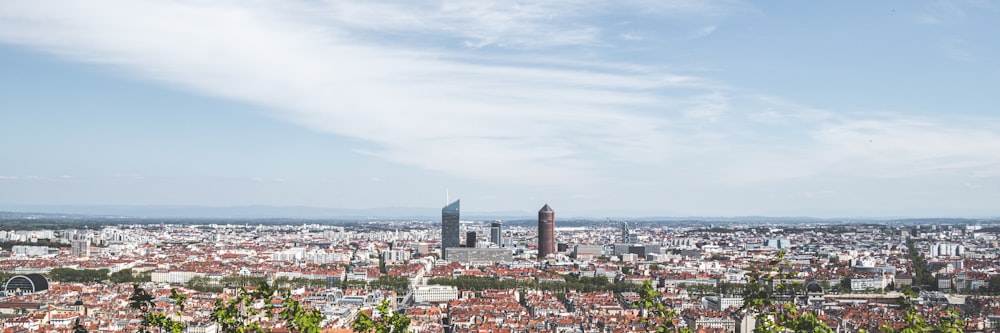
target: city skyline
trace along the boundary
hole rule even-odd
[[[0,117],[0,208],[78,206],[314,207],[362,210],[389,207],[437,208],[446,189],[467,199],[466,211],[531,211],[538,202],[550,202],[564,216],[629,216],[1000,217],[1000,122],[991,91],[1000,76],[996,4],[978,2],[894,1],[877,3],[776,5],[733,1],[577,1],[537,4],[454,1],[443,3],[263,1],[248,3],[131,2],[115,0],[98,7],[86,1],[11,1],[0,4]]]

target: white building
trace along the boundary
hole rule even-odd
[[[392,264],[405,262],[410,259],[410,252],[403,250],[388,250],[381,253],[382,260],[387,264]]]
[[[414,301],[419,303],[424,302],[445,302],[458,299],[458,291],[456,287],[452,286],[428,285],[422,286],[414,286],[412,290]]]
[[[11,250],[15,257],[21,256],[25,257],[29,257],[44,256],[49,254],[49,248],[44,246],[36,246],[18,245],[14,245]]]
[[[744,299],[741,297],[725,297],[709,296],[702,299],[702,303],[703,307],[712,309],[718,311],[722,311],[728,309],[738,309],[742,307],[744,303]]]

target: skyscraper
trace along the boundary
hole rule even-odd
[[[460,198],[442,208],[442,241],[441,246],[443,256],[445,252],[445,248],[461,247],[460,232]]]
[[[490,237],[490,241],[498,247],[503,247],[502,241],[502,223],[500,220],[496,220],[491,223]]]
[[[475,231],[468,231],[466,235],[466,247],[471,248],[475,248],[477,244],[477,235]]]
[[[538,214],[538,258],[543,258],[548,255],[556,252],[554,237],[554,229],[555,225],[554,214],[554,210],[551,209],[547,203],[541,209]]]
[[[627,244],[629,243],[629,239],[628,235],[629,231],[629,227],[628,222],[622,222],[621,225],[621,234],[622,242],[623,244]]]
[[[638,233],[630,228],[627,222],[622,222],[621,228],[622,236],[622,244],[634,244],[638,243]]]

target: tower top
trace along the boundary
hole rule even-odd
[[[541,208],[540,212],[554,212],[554,210],[547,204],[546,204]]]
[[[458,211],[460,208],[460,199],[458,199],[445,206],[442,210],[445,211]]]

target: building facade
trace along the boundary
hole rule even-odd
[[[512,252],[508,249],[496,248],[478,248],[456,247],[445,249],[444,255],[448,261],[458,262],[471,265],[490,265],[502,262],[513,262]]]
[[[441,240],[442,255],[447,259],[445,252],[445,249],[450,248],[456,248],[461,246],[460,233],[460,199],[449,204],[442,208],[442,242]]]
[[[71,255],[79,257],[86,257],[90,255],[90,241],[83,239],[85,240],[75,240],[71,242]]]
[[[555,223],[554,210],[547,204],[545,204],[538,213],[538,257],[543,258],[550,254],[555,253],[556,251],[554,236]]]
[[[414,302],[422,303],[423,302],[446,302],[458,299],[458,291],[456,287],[452,286],[428,285],[422,285],[412,287],[413,298]]]
[[[502,230],[502,223],[500,220],[496,220],[491,223],[490,236],[490,241],[498,247],[503,247]]]
[[[477,247],[477,235],[475,231],[468,231],[466,234],[466,247],[473,248]]]

